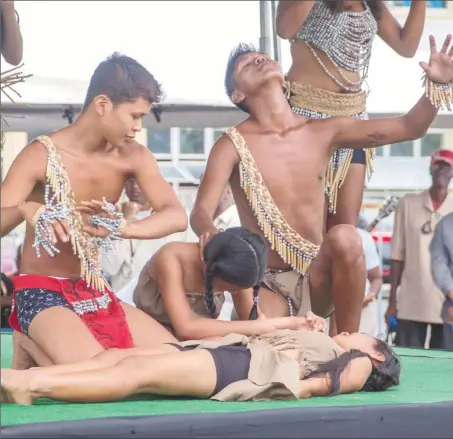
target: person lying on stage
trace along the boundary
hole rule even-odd
[[[450,106],[453,99],[453,49],[449,34],[439,52],[433,37],[430,37],[431,52],[429,64],[420,63],[427,76],[425,81],[426,93],[406,115],[399,117],[364,120],[348,117],[334,117],[323,120],[313,120],[293,113],[284,92],[285,78],[278,63],[250,46],[241,45],[231,53],[225,79],[226,90],[233,103],[251,115],[248,119],[226,132],[211,149],[204,177],[200,185],[191,215],[191,225],[203,245],[217,230],[213,224],[213,215],[224,187],[229,181],[243,226],[266,237],[270,243],[267,270],[260,291],[259,315],[267,317],[278,317],[299,314],[311,310],[317,315],[324,317],[335,311],[331,332],[356,332],[359,327],[366,277],[366,272],[361,239],[353,225],[338,225],[333,227],[323,236],[325,225],[325,174],[332,153],[339,148],[371,148],[423,137],[436,115],[440,105]],[[240,314],[239,309],[250,309],[253,303],[252,293],[238,295],[248,306],[236,306],[240,319],[247,319],[246,313]]]
[[[232,334],[217,341],[194,341],[181,344],[169,344],[154,348],[138,348],[106,351],[89,360],[83,362],[19,371],[8,369],[1,369],[2,400],[21,404],[32,404],[37,398],[49,398],[55,400],[80,403],[118,401],[135,394],[147,394],[190,397],[223,401],[235,401],[306,398],[364,391],[383,391],[399,384],[400,372],[400,361],[387,344],[368,335],[343,333],[332,338],[319,332],[283,330],[261,336],[249,337]]]
[[[267,261],[267,251],[265,243],[260,236],[241,227],[234,227],[218,233],[204,247],[200,256],[200,244],[175,242],[166,244],[157,251],[142,269],[132,298],[136,306],[173,332],[179,340],[190,340],[224,336],[230,333],[236,333],[246,335],[262,334],[280,329],[291,329],[314,328],[323,332],[326,328],[325,320],[310,313],[302,317],[289,317],[261,320],[256,320],[259,285],[263,277]],[[226,321],[216,320],[224,302],[224,291],[229,291],[236,301],[236,292],[251,288],[254,292],[254,305],[247,310],[249,321]]]
[[[25,220],[27,225],[20,272],[24,274],[15,278],[14,308],[10,321],[14,330],[24,333],[57,364],[88,359],[109,347],[128,348],[176,340],[163,327],[135,308],[119,302],[109,287],[100,268],[100,251],[110,251],[113,239],[154,239],[185,230],[188,222],[186,212],[171,187],[162,176],[152,153],[133,139],[142,126],[142,119],[149,114],[151,106],[161,98],[161,89],[154,77],[134,59],[116,53],[99,65],[92,76],[81,115],[74,124],[45,136],[40,136],[23,149],[14,161],[1,187],[1,236]],[[113,208],[120,197],[126,181],[134,177],[154,210],[154,215],[126,226],[122,215]],[[21,361],[15,356],[15,364]]]

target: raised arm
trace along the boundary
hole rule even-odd
[[[294,38],[296,34],[305,21],[314,5],[315,0],[297,0],[293,1],[279,1],[277,6],[276,29],[277,34],[280,38],[288,40]]]
[[[1,186],[1,223],[0,221],[1,236],[3,237],[20,224],[24,219],[22,213],[23,206],[32,192],[35,186],[42,178],[45,174],[45,168],[47,160],[47,155],[43,146],[38,142],[32,142],[20,152],[13,162]],[[36,203],[36,211],[39,206]]]
[[[190,224],[193,230],[199,237],[210,232],[217,232],[214,223],[214,215],[220,201],[225,188],[235,167],[239,161],[239,158],[232,142],[225,134],[214,144],[211,150],[209,156],[206,169],[198,190],[196,199],[190,217]]]
[[[340,376],[340,383],[339,394],[353,393],[361,390],[365,384],[372,371],[372,364],[369,358],[362,357],[360,358],[354,358],[350,363],[343,371]],[[330,392],[330,388],[331,380],[329,376],[319,376],[300,381],[300,399],[305,399],[313,397],[317,397],[328,396]]]
[[[2,26],[2,37],[1,50],[4,60],[8,63],[15,66],[19,65],[21,63],[23,56],[23,42],[19,24],[19,19],[14,6],[14,1],[2,1],[0,2]]]
[[[431,270],[434,282],[443,293],[453,301],[453,274],[450,268],[452,264],[452,262],[446,243],[452,241],[447,239],[449,234],[447,230],[453,230],[453,214],[450,214],[442,219],[437,225],[430,245],[431,263]],[[451,250],[453,253],[453,248]]]
[[[330,124],[333,130],[333,146],[343,148],[371,148],[404,141],[417,139],[424,136],[437,114],[439,105],[433,105],[430,98],[424,95],[418,102],[406,115],[392,118],[383,118],[364,121],[352,118],[340,117],[324,121]],[[445,40],[440,52],[437,51],[434,37],[430,36],[431,53],[429,64],[419,63],[433,85],[433,89],[438,90],[442,87],[446,88],[444,101],[447,106],[453,102],[453,58],[453,47],[451,43],[452,37],[450,34]]]
[[[423,32],[426,14],[426,9],[427,5],[425,0],[417,0],[411,2],[411,4],[408,16],[403,27],[400,24],[390,11],[384,2],[381,3],[381,16],[378,25],[378,34],[382,39],[386,43],[398,54],[406,58],[412,58],[415,54],[418,48]]]
[[[144,219],[127,224],[124,230],[123,237],[126,239],[153,239],[165,237],[177,232],[182,232],[186,230],[188,225],[187,214],[170,184],[165,180],[160,172],[157,162],[152,153],[146,147],[139,145],[139,151],[135,157],[135,171],[134,176],[141,190],[153,209],[153,214]]]

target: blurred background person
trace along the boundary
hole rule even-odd
[[[365,230],[367,223],[364,217],[359,217],[358,226],[358,232],[361,237],[364,254],[367,273],[366,286],[361,317],[359,332],[368,334],[372,336],[377,336],[377,326],[378,312],[376,299],[381,289],[383,281],[380,264],[380,259],[375,242],[371,234]]]
[[[111,285],[113,291],[117,293],[135,277],[139,274],[142,268],[154,253],[164,244],[168,242],[181,240],[184,241],[186,232],[182,232],[173,234],[163,238],[151,240],[122,239],[114,243],[115,251],[108,254],[102,257],[102,268]],[[152,209],[138,185],[135,179],[131,179],[126,182],[125,190],[128,200],[121,204],[121,208],[126,222],[130,223],[143,219],[152,214]]]
[[[431,335],[427,344],[429,348],[440,349],[444,348],[443,324],[441,313],[445,298],[441,290],[437,287],[432,278],[429,248],[436,225],[442,217],[453,211],[453,195],[448,193],[448,188],[453,175],[453,150],[441,149],[434,152],[431,158],[430,174],[432,178],[432,184],[429,189],[418,194],[408,194],[401,198],[396,208],[394,229],[392,240],[389,305],[386,314],[387,323],[393,315],[398,321],[396,332],[395,345],[414,348],[424,348],[426,343],[428,326],[431,325]]]
[[[14,1],[6,0],[0,0],[0,46],[1,54],[6,62],[14,66],[18,66],[22,62],[23,54],[23,42],[19,24],[19,16],[16,10],[15,11]]]
[[[442,311],[444,339],[444,349],[453,350],[453,213],[450,213],[441,220],[436,227],[430,247],[431,259],[431,270],[434,281],[437,286],[445,295],[445,299]]]

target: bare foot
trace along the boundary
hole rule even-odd
[[[3,403],[13,402],[22,405],[31,405],[33,402],[33,398],[31,393],[29,384],[30,380],[27,371],[21,371],[10,369],[1,369],[1,382],[0,401]]]
[[[26,344],[29,339],[26,335],[16,331],[15,330],[12,337],[13,339],[13,359],[11,367],[12,369],[21,370],[26,370],[35,365],[33,359],[29,353],[25,348]]]

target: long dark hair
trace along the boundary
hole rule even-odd
[[[401,368],[400,361],[392,349],[383,341],[376,339],[374,347],[376,351],[384,356],[384,360],[376,366],[373,362],[372,371],[364,386],[361,390],[370,392],[375,391],[384,391],[393,386],[399,385],[399,380]],[[306,377],[309,378],[322,375],[330,377],[330,382],[329,397],[338,393],[340,389],[340,375],[350,363],[353,359],[366,357],[371,358],[368,354],[358,350],[352,350],[342,354],[337,358],[321,365]]]
[[[374,17],[376,21],[380,21],[383,3],[383,0],[367,0],[365,1]],[[336,12],[343,12],[345,9],[345,0],[324,0],[329,9]]]
[[[258,235],[242,227],[235,227],[214,235],[204,248],[203,257],[206,264],[206,283],[205,304],[212,317],[215,317],[216,311],[214,300],[214,277],[217,276],[224,281],[241,287],[248,288],[253,287],[253,296],[254,304],[250,313],[249,320],[255,320],[259,317],[257,308],[258,302],[259,284],[263,277],[267,263],[267,251],[266,246],[262,238]]]

